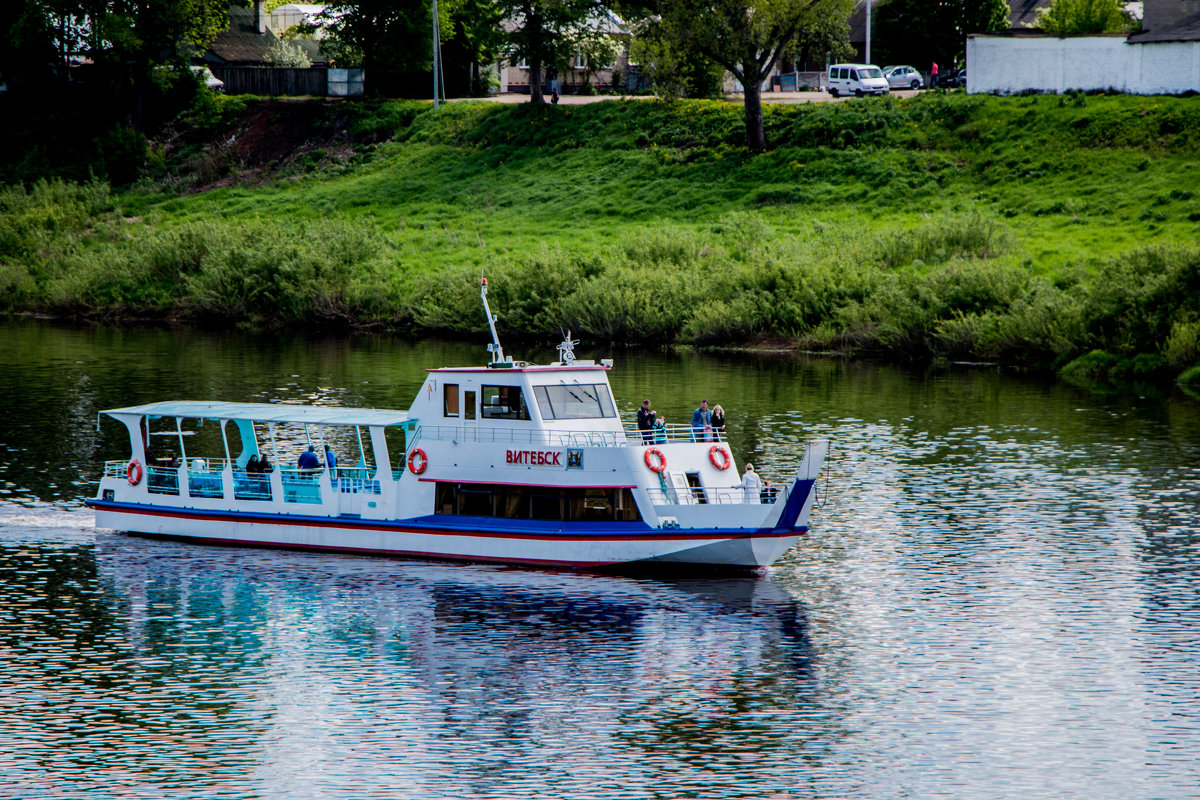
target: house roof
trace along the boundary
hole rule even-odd
[[[1051,0],[1009,0],[1010,11],[1009,24],[1011,28],[1031,27],[1035,24],[1037,13],[1051,4]]]
[[[1182,18],[1174,24],[1133,34],[1129,37],[1128,42],[1136,44],[1162,42],[1185,42],[1200,41],[1200,12]]]
[[[226,63],[235,64],[262,64],[267,50],[278,38],[268,29],[260,34],[255,23],[253,9],[233,6],[229,8],[229,27],[217,36],[208,50]]]

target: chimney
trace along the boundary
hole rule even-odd
[[[261,36],[266,33],[266,23],[264,11],[264,4],[263,0],[256,0],[253,4],[253,19],[254,27]]]
[[[1184,0],[1144,0],[1142,27],[1144,31],[1159,31],[1179,21],[1184,15]]]

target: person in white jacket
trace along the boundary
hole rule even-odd
[[[744,502],[749,503],[761,503],[760,496],[761,480],[755,471],[752,464],[746,463],[745,472],[739,485],[744,491]]]

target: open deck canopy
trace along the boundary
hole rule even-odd
[[[167,401],[132,407],[108,410],[101,412],[113,417],[130,415],[135,416],[193,418],[266,422],[281,422],[322,425],[363,426],[382,426],[402,424],[410,420],[408,412],[395,410],[293,405],[283,404],[183,401]]]

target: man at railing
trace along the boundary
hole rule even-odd
[[[638,411],[637,416],[637,422],[638,428],[641,432],[643,443],[648,444],[653,443],[653,431],[655,424],[657,413],[651,410],[649,399],[645,399]]]
[[[701,401],[700,407],[694,411],[691,422],[693,430],[692,435],[693,441],[707,441],[706,429],[711,429],[712,421],[712,413],[708,406],[708,402],[706,399]]]
[[[302,470],[309,474],[314,474],[320,470],[320,463],[316,455],[314,446],[310,444],[306,451],[302,452],[297,461],[297,466]]]

